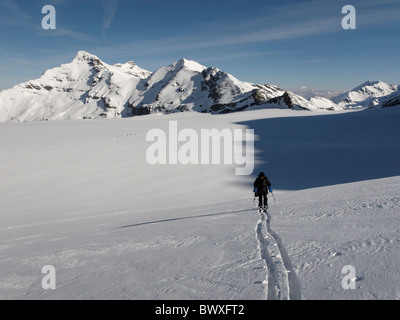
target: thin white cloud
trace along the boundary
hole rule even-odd
[[[144,55],[158,53],[163,53],[182,52],[190,50],[211,49],[233,46],[240,46],[250,44],[312,36],[323,33],[334,32],[338,29],[335,27],[336,19],[320,19],[318,20],[310,21],[299,24],[295,24],[281,28],[277,27],[261,28],[254,30],[244,30],[240,32],[231,33],[226,30],[219,35],[216,31],[211,40],[208,33],[187,36],[185,35],[174,37],[139,41],[99,48],[102,54],[120,56],[132,54],[139,55]]]
[[[30,19],[32,18],[31,15],[22,10],[15,1],[11,0],[2,0],[0,3],[0,5],[4,7],[7,11],[16,16],[19,18],[26,19]]]
[[[37,30],[41,33],[39,34],[45,36],[49,35],[52,36],[67,37],[83,41],[89,41],[93,40],[93,36],[89,34],[76,31],[69,29],[58,27],[54,30],[49,30],[51,31],[40,29],[42,28],[37,28]]]
[[[0,10],[2,6],[5,10],[2,12],[2,16],[0,18],[0,25],[13,26],[18,26],[37,31],[39,35],[43,36],[45,35],[58,36],[62,36],[72,38],[78,40],[88,41],[93,40],[93,36],[89,34],[62,27],[59,24],[55,30],[43,30],[40,23],[41,20],[39,18],[35,21],[31,15],[23,10],[15,1],[11,0],[0,0]],[[53,0],[53,4],[58,5],[65,4],[67,0]]]
[[[103,23],[102,28],[103,26],[103,30],[105,30],[109,29],[115,16],[117,10],[119,5],[119,0],[112,0],[114,1],[108,0],[102,0],[102,5],[104,12],[104,16]]]
[[[289,6],[279,6],[274,8],[269,12],[263,12],[259,15],[251,19],[244,15],[243,21],[237,21],[233,24],[227,24],[226,20],[207,23],[198,27],[197,32],[192,29],[190,35],[185,35],[184,30],[181,35],[124,43],[110,47],[105,46],[97,49],[100,55],[113,57],[120,56],[145,56],[150,55],[155,56],[165,54],[177,53],[181,56],[196,51],[229,47],[242,47],[241,51],[245,50],[245,45],[311,37],[321,35],[327,35],[342,32],[341,24],[343,16],[340,4],[321,2],[314,0]],[[360,28],[368,28],[398,20],[400,13],[400,8],[390,7],[384,9],[372,1],[368,1],[356,3],[357,13],[357,20]],[[110,10],[109,17],[114,17],[116,11]],[[393,0],[385,0],[387,4],[397,3]]]
[[[336,97],[345,92],[345,90],[325,90],[309,88],[306,86],[304,86],[299,88],[293,89],[289,89],[289,90],[306,98],[307,99],[318,96],[330,99],[334,97]]]
[[[283,62],[279,63],[282,65],[294,65],[311,64],[321,63],[325,62],[325,60],[319,59],[313,59],[309,60],[301,60],[297,61]]]

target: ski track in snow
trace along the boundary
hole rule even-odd
[[[280,237],[271,227],[271,216],[268,211],[266,213],[262,212],[260,214],[261,216],[256,227],[256,232],[260,250],[261,258],[265,261],[268,274],[265,282],[267,289],[266,300],[301,300],[301,287],[292,265],[291,261]]]

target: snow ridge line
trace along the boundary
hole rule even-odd
[[[301,300],[300,284],[295,273],[288,255],[281,239],[277,233],[273,231],[270,225],[271,215],[268,213],[260,212],[261,217],[256,227],[257,240],[258,240],[261,257],[265,262],[268,274],[264,283],[266,284],[267,293],[266,300]]]

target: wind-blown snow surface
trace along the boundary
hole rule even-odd
[[[400,297],[400,277],[398,270],[400,259],[400,147],[399,107],[359,112],[323,113],[308,113],[286,110],[262,110],[223,115],[188,113],[160,116],[152,115],[129,119],[66,121],[0,124],[0,217],[0,299],[290,299],[395,299]],[[255,128],[258,161],[255,174],[260,170],[266,171],[274,185],[277,203],[270,197],[270,209],[267,216],[258,214],[252,199],[252,183],[255,176],[245,178],[234,175],[234,166],[212,165],[181,165],[149,166],[145,156],[150,143],[145,141],[147,132],[155,128],[167,129],[170,120],[177,120],[179,129],[226,128]],[[42,290],[42,266],[53,265],[56,269],[56,290]],[[354,266],[357,278],[355,291],[342,289],[342,268],[347,265]]]

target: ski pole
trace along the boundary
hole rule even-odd
[[[272,195],[276,206],[276,200],[274,195],[272,191],[271,193]]]

